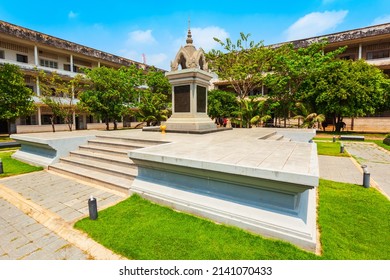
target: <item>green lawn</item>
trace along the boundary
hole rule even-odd
[[[319,195],[319,207],[318,220],[321,231],[321,240],[323,251],[323,258],[328,259],[390,259],[390,216],[390,204],[389,200],[375,189],[373,188],[366,189],[357,185],[342,183],[338,183],[326,180],[320,180]]]
[[[320,141],[316,140],[317,147],[317,151],[319,155],[339,156],[342,157],[348,157],[350,156],[344,149],[344,153],[340,153],[340,148],[341,142],[335,141],[337,142],[328,142]]]
[[[0,152],[0,158],[2,161],[4,174],[0,174],[0,178],[19,174],[27,173],[35,171],[41,170],[44,168],[30,165],[11,158],[11,155],[15,152],[11,151],[6,151],[8,152]]]
[[[323,255],[319,257],[285,242],[262,238],[239,229],[218,224],[186,214],[176,212],[166,207],[158,206],[135,195],[112,207],[99,212],[99,218],[95,221],[86,218],[76,223],[75,227],[88,233],[93,239],[116,252],[130,259],[168,259],[199,260],[216,259],[220,260],[235,259],[373,259],[390,259],[389,215],[390,211],[390,202],[375,189],[366,189],[356,185],[336,183],[331,181],[321,180],[319,190],[320,199],[319,208],[319,222],[321,230],[321,241],[323,245]]]

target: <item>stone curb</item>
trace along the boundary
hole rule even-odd
[[[93,259],[100,260],[124,260],[126,258],[114,253],[100,244],[90,238],[84,233],[73,228],[71,223],[64,221],[60,216],[25,198],[16,192],[15,192],[0,184],[0,196],[19,209],[24,213],[34,219],[41,224],[64,239],[85,252]]]

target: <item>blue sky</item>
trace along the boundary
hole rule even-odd
[[[230,38],[235,41],[241,32],[250,33],[251,39],[257,42],[263,41],[266,45],[353,29],[386,22],[390,22],[390,5],[388,0],[353,1],[349,0],[314,0],[292,1],[278,0],[256,1],[243,0],[205,1],[147,1],[90,1],[86,0],[48,1],[44,0],[36,1],[26,0],[12,1],[0,0],[0,19],[18,25],[74,42],[104,51],[142,62],[142,53],[146,58],[146,63],[168,70],[170,69],[170,62],[174,57],[180,46],[185,44],[189,16],[191,20],[191,28],[195,46],[201,47],[206,51],[219,46],[212,38],[215,37],[221,39]]]

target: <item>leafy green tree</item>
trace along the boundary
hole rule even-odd
[[[238,95],[240,99],[242,99],[248,96],[250,92],[261,87],[264,81],[265,73],[270,69],[270,63],[273,51],[272,49],[264,46],[262,42],[256,43],[253,41],[248,42],[250,34],[240,33],[240,37],[234,45],[230,38],[226,39],[226,42],[223,42],[217,38],[213,38],[224,48],[225,53],[219,50],[212,50],[205,55],[210,69],[215,72],[220,80],[228,81],[230,85]]]
[[[325,66],[325,70],[317,74],[310,82],[311,84],[306,95],[307,99],[312,98],[320,112],[333,117],[336,130],[340,132],[343,117],[360,117],[369,114],[373,114],[378,110],[384,107],[389,97],[390,80],[385,76],[381,70],[376,67],[369,64],[362,60],[355,61],[347,60],[338,60]]]
[[[117,121],[128,110],[129,104],[135,100],[137,95],[136,88],[142,84],[142,78],[141,80],[142,70],[135,66],[117,69],[102,67],[90,69],[85,69],[85,72],[89,88],[83,91],[79,96],[81,109],[88,111],[91,114],[105,121],[106,129],[109,130],[109,121],[113,119],[114,125],[114,129],[117,129]]]
[[[7,120],[9,126],[11,121],[12,121],[19,117],[29,115],[33,113],[35,108],[33,98],[33,91],[26,86],[23,74],[17,66],[9,64],[0,65],[0,119]]]
[[[73,116],[76,112],[77,107],[76,104],[76,98],[82,82],[82,77],[78,75],[72,79],[67,79],[59,75],[55,72],[47,73],[43,71],[39,71],[38,75],[38,79],[40,87],[40,100],[51,109],[52,113],[50,117],[53,132],[55,132],[55,125],[57,117],[59,117],[68,125],[69,131],[72,131],[73,123]]]
[[[167,120],[170,114],[171,95],[172,87],[168,80],[165,76],[164,72],[158,70],[153,67],[148,69],[148,71],[141,74],[141,80],[144,85],[142,89],[137,89],[138,93],[139,102],[135,104],[137,108],[135,114],[136,118],[140,121],[145,121],[149,127],[152,123],[158,125],[163,121]]]
[[[304,48],[295,49],[292,44],[286,44],[275,50],[271,70],[266,77],[266,85],[272,89],[270,98],[279,104],[275,111],[276,115],[283,118],[285,128],[287,119],[294,107],[295,103],[301,101],[303,93],[307,90],[307,80],[311,78],[314,74],[322,72],[324,66],[335,59],[337,55],[343,52],[345,48],[341,48],[331,52],[324,53],[324,49],[326,42],[314,43]]]
[[[165,73],[156,69],[155,67],[152,67],[148,69],[143,78],[145,83],[148,87],[151,93],[160,93],[166,95],[170,101],[172,89],[172,86],[169,81],[165,76]]]
[[[139,121],[145,121],[149,127],[152,124],[159,125],[162,121],[166,121],[169,115],[169,111],[167,107],[168,102],[167,95],[160,93],[153,93],[148,90],[144,90],[141,95],[140,102],[136,112],[136,116]]]
[[[222,117],[231,117],[234,112],[238,110],[238,105],[237,98],[235,93],[219,90],[210,90],[208,93],[208,114],[211,118]]]

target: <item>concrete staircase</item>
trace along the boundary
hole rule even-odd
[[[130,187],[134,179],[137,175],[137,167],[129,158],[127,153],[131,150],[152,146],[157,144],[161,144],[161,142],[133,139],[121,138],[102,136],[97,136],[95,139],[89,140],[86,145],[79,146],[78,150],[72,151],[68,157],[61,158],[59,162],[49,166],[50,170],[80,179],[98,184],[127,194]]]
[[[278,141],[284,141],[288,142],[292,140],[289,138],[284,137],[283,135],[279,134],[275,131],[275,132],[270,133],[259,139],[261,140]]]

